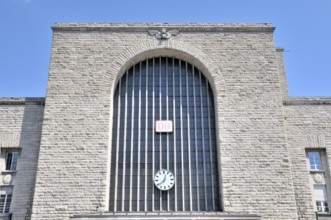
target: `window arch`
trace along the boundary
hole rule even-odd
[[[119,81],[114,94],[114,103],[111,156],[110,211],[220,211],[217,163],[216,133],[213,95],[208,81],[196,67],[182,60],[168,57],[155,57],[139,62],[128,69]],[[175,185],[169,191],[161,191],[155,187],[153,180],[155,173],[162,169],[169,170],[175,175]],[[173,122],[173,131],[166,133],[155,132],[155,125],[157,120],[167,120]]]

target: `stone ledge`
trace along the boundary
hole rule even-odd
[[[10,213],[0,213],[0,220],[11,220],[12,214]]]
[[[3,97],[1,98],[0,99],[0,105],[18,105],[35,104],[44,105],[45,101],[45,98],[41,97],[26,97],[28,98],[20,97],[16,98],[12,97],[5,98]]]
[[[326,213],[316,212],[316,219],[319,220],[331,220],[331,213]]]
[[[70,219],[77,220],[98,220],[103,219],[107,220],[116,219],[174,219],[206,219],[229,220],[259,220],[262,218],[257,215],[247,214],[237,213],[239,214],[234,213],[214,212],[108,212],[110,213],[105,213],[85,215],[77,215],[70,217]]]
[[[269,23],[254,23],[250,24],[246,23],[241,24],[225,23],[187,23],[183,24],[175,23],[119,23],[56,23],[52,28],[53,31],[106,31],[123,32],[127,31],[132,32],[140,32],[149,30],[154,28],[157,29],[165,28],[170,29],[176,29],[182,32],[268,32],[272,33],[276,29]]]
[[[300,98],[291,98],[283,100],[283,104],[286,105],[331,105],[331,97],[313,97],[309,98],[307,97],[304,97]]]

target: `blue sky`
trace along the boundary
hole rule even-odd
[[[58,22],[190,22],[235,23],[271,23],[276,27],[275,36],[275,46],[285,48],[285,60],[291,96],[331,96],[331,0],[216,0],[169,0],[165,1],[147,0],[51,0],[0,0],[0,97],[44,97],[46,92],[52,35],[51,26]]]

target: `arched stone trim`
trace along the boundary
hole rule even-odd
[[[111,63],[109,71],[113,77],[112,94],[114,94],[118,81],[130,67],[141,61],[157,56],[167,56],[179,59],[184,60],[197,67],[205,76],[209,82],[214,95],[214,99],[216,122],[218,165],[219,179],[219,191],[221,194],[221,208],[224,212],[223,196],[221,160],[221,143],[220,130],[224,131],[220,126],[222,119],[221,115],[224,110],[218,103],[226,103],[226,97],[227,85],[219,67],[213,60],[211,57],[198,48],[181,41],[169,40],[162,41],[152,40],[147,40],[126,49]],[[107,187],[106,196],[106,208],[109,204],[109,187]],[[111,109],[110,118],[110,127],[112,124],[112,111]],[[111,97],[110,102],[111,106],[113,106],[112,99]],[[112,137],[110,137],[110,144],[112,140]],[[110,177],[108,174],[108,184]],[[110,162],[110,153],[108,156]]]
[[[119,164],[111,167],[112,178],[110,183],[111,189],[109,211],[130,211],[129,205],[133,207],[137,206],[136,211],[158,211],[158,207],[153,207],[153,203],[146,201],[151,200],[161,204],[164,198],[173,205],[177,200],[177,206],[169,206],[159,209],[166,211],[196,211],[221,211],[219,195],[219,185],[218,181],[219,175],[215,175],[214,170],[219,170],[218,165],[216,138],[215,125],[215,115],[211,113],[216,107],[210,99],[214,97],[209,83],[204,74],[189,62],[172,57],[165,57],[161,55],[137,62],[126,70],[117,83],[113,97],[113,117],[112,132],[111,153],[111,164]],[[175,186],[174,195],[180,196],[176,199],[172,196],[164,195],[160,198],[151,196],[150,198],[138,195],[153,195],[154,190],[146,185],[149,176],[157,171],[159,162],[159,169],[166,168],[173,172],[173,177],[183,180],[182,184]],[[155,120],[172,120],[174,129],[171,133],[159,135],[154,129]],[[152,161],[159,161],[153,165],[153,171],[150,165]],[[143,204],[145,208],[142,208],[136,200]],[[130,192],[130,198],[123,196]],[[187,190],[191,191],[190,196],[183,193],[188,194]],[[141,173],[141,165],[145,171]],[[142,161],[140,155],[145,155]],[[133,161],[138,164],[133,167]],[[128,173],[126,167],[131,167]],[[132,174],[138,172],[138,177]],[[121,174],[117,171],[122,168]],[[191,135],[193,130],[196,135]],[[148,138],[153,137],[153,142]],[[117,180],[121,181],[119,186]],[[137,184],[132,185],[132,181]],[[130,186],[130,191],[126,190]],[[189,209],[186,204],[190,204]],[[177,173],[180,168],[181,172]],[[196,198],[200,198],[198,202]]]
[[[140,61],[150,58],[154,56],[169,56],[184,60],[190,63],[200,69],[204,74],[209,81],[213,90],[214,94],[222,94],[226,89],[226,83],[217,64],[212,60],[209,56],[199,49],[191,45],[181,41],[170,40],[162,41],[148,40],[131,47],[127,49],[121,54],[117,58],[113,63],[112,68],[112,72],[116,75],[113,86],[113,92],[118,81],[122,76],[126,70],[132,66]],[[217,86],[215,86],[215,81],[217,81]]]

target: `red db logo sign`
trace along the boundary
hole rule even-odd
[[[173,130],[173,122],[171,121],[164,121],[158,120],[160,121],[156,121],[156,132],[172,132]]]

